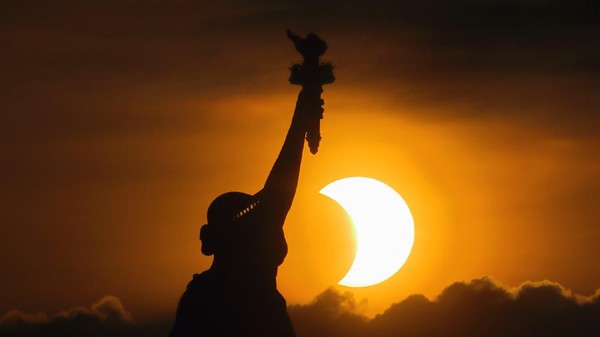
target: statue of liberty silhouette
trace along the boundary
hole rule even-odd
[[[202,253],[213,257],[212,266],[207,270],[194,276],[180,300],[170,337],[214,336],[246,336],[279,337],[296,336],[287,312],[286,301],[276,288],[277,267],[283,263],[288,250],[283,228],[287,214],[291,207],[297,189],[305,137],[309,142],[310,151],[316,154],[320,139],[319,123],[323,113],[322,84],[333,83],[332,65],[320,63],[318,58],[326,51],[326,43],[313,33],[304,38],[300,38],[288,31],[288,35],[304,58],[304,63],[292,65],[290,83],[302,85],[288,132],[280,152],[262,189],[253,195],[240,192],[230,192],[220,195],[210,204],[207,214],[207,223],[201,227],[200,236]]]

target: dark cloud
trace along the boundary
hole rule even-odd
[[[131,315],[124,307],[120,300],[113,296],[106,296],[89,308],[81,307],[69,309],[58,313],[50,320],[45,313],[29,314],[16,310],[12,310],[6,313],[0,320],[0,336],[5,337],[46,336],[50,337],[69,336],[75,337],[134,336],[163,336],[167,334],[170,322],[155,322],[151,324],[134,322]]]
[[[381,90],[384,86],[390,100],[412,100],[423,106],[439,106],[435,117],[487,117],[508,116],[547,127],[566,128],[569,134],[590,133],[599,125],[597,114],[600,64],[600,12],[597,1],[586,0],[570,1],[450,1],[438,0],[413,3],[390,1],[307,2],[284,4],[268,1],[257,3],[233,1],[217,6],[184,1],[171,6],[161,2],[88,2],[75,5],[70,2],[8,2],[3,13],[3,32],[0,37],[5,48],[2,58],[3,87],[5,110],[11,111],[2,137],[22,135],[29,137],[116,132],[155,131],[161,127],[181,131],[197,120],[180,103],[190,95],[215,94],[224,90],[243,92],[272,90],[274,73],[288,64],[273,63],[292,54],[282,33],[287,26],[303,32],[313,30],[321,33],[330,41],[342,84]],[[195,115],[207,115],[210,111],[194,111]],[[277,77],[281,86],[287,85],[284,78]],[[177,118],[169,118],[175,109]]]
[[[590,297],[575,296],[556,283],[547,282],[527,283],[513,289],[502,285],[488,278],[481,278],[466,283],[458,282],[445,289],[433,302],[421,295],[413,295],[402,301],[393,305],[383,313],[369,321],[355,309],[357,304],[350,294],[341,294],[334,290],[330,289],[321,294],[311,304],[291,306],[289,311],[299,336],[370,336],[374,337],[397,336],[433,337],[438,336],[544,336],[597,336],[600,332],[600,298],[597,294]]]
[[[591,136],[596,134],[600,120],[596,111],[600,101],[596,93],[600,87],[598,74],[600,61],[600,43],[596,37],[600,32],[598,3],[590,1],[455,1],[429,1],[412,5],[388,4],[386,10],[365,8],[368,25],[357,27],[366,36],[356,35],[361,44],[369,44],[369,53],[360,53],[362,59],[355,63],[366,65],[352,68],[349,80],[369,86],[384,87],[390,100],[390,105],[410,102],[417,107],[435,107],[426,113],[417,112],[425,118],[458,118],[511,120],[521,125],[532,125],[538,130],[571,137]],[[344,37],[337,34],[335,41]],[[377,20],[379,15],[384,21]]]
[[[127,312],[119,299],[113,296],[108,296],[103,298],[98,302],[92,305],[91,309],[83,308],[76,308],[61,312],[56,315],[56,319],[66,319],[64,320],[77,319],[80,317],[86,317],[90,319],[119,324],[132,322],[131,314]]]
[[[368,319],[359,313],[360,302],[358,304],[350,292],[340,293],[332,289],[329,289],[318,295],[313,302],[307,305],[293,305],[289,307],[288,311],[295,327],[298,336],[369,336],[368,323]]]
[[[600,327],[593,317],[599,313],[600,303],[597,297],[590,298],[580,302],[557,284],[548,282],[534,283],[526,283],[515,289],[510,289],[489,279],[485,278],[465,283],[456,283],[445,289],[435,301],[430,302],[422,298],[410,298],[393,306],[387,311],[373,320],[373,327],[379,331],[412,331],[414,336],[586,336],[591,336],[598,332]],[[419,312],[419,320],[408,312]],[[411,316],[415,319],[405,319]],[[423,317],[428,317],[424,322]]]
[[[487,277],[466,282],[457,282],[448,287],[433,301],[421,295],[412,295],[370,320],[361,313],[366,305],[365,301],[358,302],[350,292],[341,293],[333,289],[329,289],[318,295],[313,302],[305,305],[291,305],[288,309],[299,337],[314,337],[318,336],[341,337],[365,336],[374,337],[403,336],[425,337],[452,336],[476,336],[480,337],[509,336],[547,337],[556,336],[585,337],[599,336],[600,330],[600,291],[590,297],[574,295],[557,283],[547,282],[527,282],[515,288],[506,287]],[[16,310],[8,311],[0,321],[0,336],[146,336],[166,336],[172,323],[169,319],[152,322],[135,322],[117,297],[108,296],[89,308],[76,308],[59,313],[50,319],[43,313],[30,315]]]

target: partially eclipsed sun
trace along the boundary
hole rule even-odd
[[[351,267],[345,276],[338,284],[351,287],[364,287],[380,283],[393,275],[403,266],[409,255],[413,245],[414,237],[414,222],[408,206],[399,194],[387,185],[375,179],[360,177],[349,177],[332,182],[323,188],[320,192],[339,203],[349,215],[355,227],[357,246],[355,258]]]

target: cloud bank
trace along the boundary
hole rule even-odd
[[[503,336],[598,336],[600,332],[600,292],[588,297],[574,295],[557,283],[547,282],[527,282],[515,288],[510,288],[496,282],[489,278],[474,279],[468,283],[458,282],[450,285],[433,301],[421,295],[413,295],[398,303],[394,304],[384,312],[370,320],[358,313],[355,309],[358,305],[350,293],[342,294],[330,289],[318,296],[313,303],[307,305],[291,306],[290,312],[299,336],[373,336],[377,337],[400,336],[423,337],[446,336],[484,336],[488,337]]]
[[[527,282],[515,288],[505,286],[489,278],[485,277],[467,282],[457,282],[444,289],[436,299],[430,300],[421,295],[413,295],[391,306],[384,312],[371,319],[361,314],[361,309],[366,303],[356,301],[350,292],[342,293],[333,289],[329,289],[318,295],[311,304],[299,305],[290,305],[289,312],[299,337],[336,336],[352,337],[357,336],[383,337],[400,336],[422,337],[483,336],[489,337],[502,336],[550,337],[555,336],[586,337],[600,336],[600,289],[592,296],[575,295],[558,284],[547,281],[541,282]],[[170,320],[148,323],[136,323],[117,297],[107,296],[89,308],[74,308],[57,314],[51,319],[44,313],[29,314],[16,310],[9,311],[0,320],[0,336],[74,336],[167,336],[171,324]]]

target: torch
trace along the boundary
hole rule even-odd
[[[305,39],[293,34],[288,28],[287,33],[288,37],[292,40],[297,50],[303,57],[303,62],[294,64],[290,67],[291,74],[289,80],[291,84],[298,85],[302,85],[303,90],[313,93],[312,97],[318,97],[318,101],[314,105],[314,109],[310,109],[309,123],[306,134],[306,138],[311,153],[316,155],[321,138],[320,131],[320,121],[323,117],[323,111],[321,108],[323,101],[320,96],[324,84],[333,83],[335,79],[333,73],[333,67],[331,63],[326,63],[320,62],[319,58],[326,52],[327,44],[314,33],[309,33]]]

